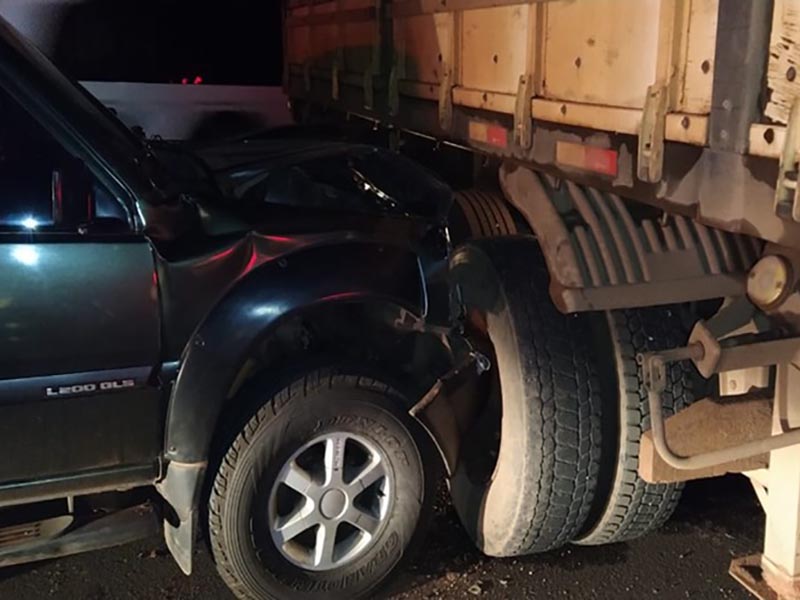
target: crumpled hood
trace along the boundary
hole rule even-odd
[[[289,139],[274,139],[229,142],[197,150],[196,154],[207,164],[224,196],[252,208],[260,204],[284,205],[325,210],[337,210],[418,218],[441,223],[449,211],[452,195],[448,187],[418,165],[398,154],[371,146],[342,143]]]

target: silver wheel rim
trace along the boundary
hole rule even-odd
[[[338,568],[364,555],[374,544],[389,517],[393,498],[393,479],[384,453],[364,437],[347,432],[329,432],[314,439],[297,450],[282,467],[271,490],[269,501],[269,526],[273,542],[280,553],[293,564],[306,570],[324,571]]]

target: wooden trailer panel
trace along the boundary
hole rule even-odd
[[[657,79],[658,44],[660,28],[660,0],[593,0],[589,2],[554,2],[545,5],[545,30],[543,92],[545,98],[563,101],[642,109],[648,89]]]
[[[800,0],[742,1],[734,0],[289,0],[286,25],[287,91],[300,106],[327,107],[493,155],[592,182],[653,205],[684,211],[706,224],[784,244],[795,244],[800,230],[800,194],[794,193],[795,166],[800,146],[800,64]]]
[[[398,66],[398,88],[402,104],[402,95],[441,101],[440,86],[448,72],[452,104],[507,114],[519,111],[519,94],[529,94],[532,118],[608,131],[632,133],[638,131],[649,87],[655,83],[669,87],[668,139],[701,145],[707,143],[707,115],[711,106],[716,21],[719,0],[594,0],[590,2],[482,2],[478,0],[455,0],[438,4],[409,0],[396,0],[391,4],[392,42]]]

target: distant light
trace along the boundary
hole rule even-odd
[[[34,247],[29,245],[16,245],[12,247],[11,254],[14,259],[20,263],[27,266],[34,266],[38,264],[39,256],[38,250]]]
[[[251,316],[256,317],[278,316],[281,312],[282,308],[279,304],[271,303],[272,304],[268,303],[253,307],[249,312]]]
[[[198,75],[198,76],[195,77],[193,82],[195,86],[196,85],[199,85],[203,83],[203,77]]]
[[[189,78],[185,77],[181,79],[181,84],[183,85],[187,85],[188,83],[188,79]]]
[[[25,228],[31,230],[35,230],[39,226],[39,222],[34,218],[29,216],[22,220],[21,225]]]

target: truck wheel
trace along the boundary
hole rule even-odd
[[[599,383],[590,355],[590,335],[585,317],[564,315],[557,311],[548,295],[548,273],[540,250],[532,238],[498,238],[471,243],[457,251],[453,258],[453,275],[460,285],[478,342],[482,333],[492,359],[498,394],[489,396],[484,414],[477,419],[474,431],[467,434],[451,484],[452,501],[467,531],[484,553],[493,556],[510,556],[546,551],[571,541],[584,525],[594,497],[599,467],[601,436]]]
[[[456,244],[469,239],[488,238],[502,236],[510,236],[528,232],[525,228],[520,226],[515,219],[512,209],[500,193],[488,190],[469,189],[456,192],[454,196],[454,203],[449,221],[453,239]]]
[[[337,374],[331,371],[317,371],[297,380],[263,403],[231,444],[218,469],[209,499],[209,526],[211,546],[221,576],[238,598],[348,599],[372,596],[395,573],[422,531],[431,512],[435,483],[436,458],[428,455],[430,443],[403,410],[403,399],[385,384],[363,377]]]
[[[677,313],[667,307],[613,311],[605,314],[614,354],[610,377],[603,378],[609,382],[609,403],[618,398],[617,416],[612,438],[608,439],[605,450],[611,457],[612,465],[608,473],[606,489],[598,492],[592,528],[575,543],[586,545],[597,545],[632,540],[660,527],[672,514],[681,496],[683,484],[649,484],[638,476],[639,447],[641,435],[650,428],[647,394],[640,369],[635,360],[638,353],[680,346],[685,343],[688,335]],[[670,365],[669,386],[662,395],[665,414],[673,414],[693,401],[693,384],[695,377],[692,365],[683,362]]]

